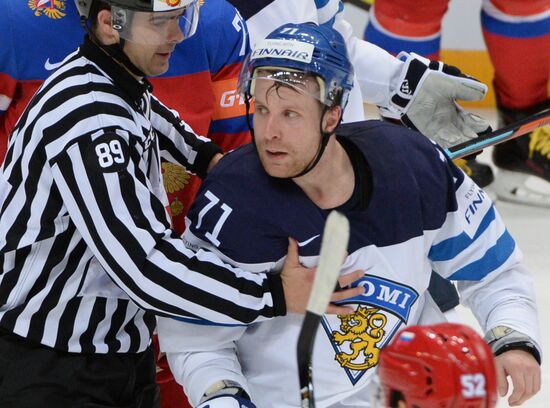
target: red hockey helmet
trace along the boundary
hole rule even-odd
[[[396,407],[398,400],[404,400],[407,408],[494,408],[497,402],[496,375],[492,351],[483,339],[472,329],[464,325],[451,323],[442,323],[429,326],[411,326],[400,331],[393,342],[382,350],[378,364],[378,379],[380,383],[380,397],[385,407]]]

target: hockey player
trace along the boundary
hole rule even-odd
[[[495,72],[494,80],[499,118],[499,126],[503,126],[550,107],[548,91],[550,76],[550,0],[482,0],[481,22],[485,41]],[[442,18],[447,10],[448,0],[417,0],[413,8],[407,0],[376,0],[370,14],[368,25],[365,32],[365,39],[395,54],[403,50],[414,52],[433,59],[439,59]],[[550,168],[550,126],[535,130],[529,135],[496,146],[493,151],[493,162],[499,169],[499,174],[493,186],[494,191],[503,200],[550,207],[550,196],[547,191],[550,185]],[[482,179],[491,180],[486,168],[482,174],[478,166],[476,170]],[[542,189],[536,189],[528,178],[537,178]]]
[[[520,252],[485,193],[449,161],[442,150],[418,133],[379,121],[353,123],[337,127],[352,84],[353,74],[342,37],[332,29],[308,24],[287,24],[274,32],[253,50],[247,70],[241,79],[247,98],[255,97],[254,143],[227,154],[208,176],[190,212],[185,238],[190,248],[209,248],[228,262],[257,271],[278,272],[285,258],[286,235],[297,236],[301,262],[311,266],[316,264],[326,215],[336,208],[349,218],[352,232],[342,273],[361,267],[368,272],[353,285],[365,287],[365,294],[345,302],[356,310],[352,316],[325,316],[313,350],[313,377],[317,407],[367,406],[372,373],[376,367],[380,350],[405,326],[428,321],[439,312],[426,292],[432,269],[448,279],[458,280],[463,302],[471,307],[480,321],[497,356],[497,369],[502,383],[510,375],[514,388],[511,401],[519,404],[537,392],[540,385],[540,347],[537,316],[530,276],[520,262]],[[295,349],[303,316],[292,314],[271,321],[247,326],[214,326],[160,317],[158,325],[161,348],[167,352],[171,368],[194,406],[209,407],[257,406],[300,407]]]
[[[381,351],[376,376],[378,391],[374,395],[373,408],[409,408],[413,407],[430,408],[495,408],[497,401],[495,364],[492,353],[486,342],[472,329],[464,325],[449,323],[441,323],[427,326],[412,326],[400,331],[392,342]]]
[[[170,57],[177,44],[195,33],[198,16],[198,1],[167,2],[158,0],[109,0],[105,2],[77,0],[78,11],[86,24],[87,35],[83,43],[40,87],[14,128],[0,179],[0,406],[21,407],[117,406],[157,407],[154,363],[150,343],[156,314],[205,319],[230,324],[247,323],[305,309],[313,272],[299,265],[295,243],[290,245],[292,262],[287,262],[282,278],[247,272],[222,263],[213,253],[190,251],[170,228],[160,170],[161,154],[203,177],[220,156],[220,148],[195,134],[178,116],[153,96],[146,78],[167,71]],[[338,298],[353,294],[345,290],[334,295]]]

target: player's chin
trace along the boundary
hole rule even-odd
[[[168,71],[169,65],[169,61],[166,59],[161,59],[159,58],[154,61],[149,67],[147,73],[146,71],[147,76],[158,76],[163,74]]]
[[[288,167],[280,164],[281,163],[271,163],[268,161],[262,161],[262,162],[264,169],[269,176],[277,178],[289,178],[292,174]]]

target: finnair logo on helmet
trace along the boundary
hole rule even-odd
[[[306,63],[310,63],[312,59],[314,47],[312,44],[297,41],[268,39],[259,42],[251,55],[251,60],[268,57],[274,58],[289,59]]]
[[[182,0],[154,0],[153,5],[153,11],[168,11],[176,9],[181,7],[182,3]]]

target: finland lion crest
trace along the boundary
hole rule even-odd
[[[363,307],[359,305],[355,313],[351,315],[339,315],[341,322],[340,327],[341,331],[334,331],[332,335],[333,340],[336,344],[341,345],[345,342],[350,342],[351,353],[341,352],[336,354],[336,360],[344,367],[355,370],[365,370],[374,366],[378,361],[378,357],[380,349],[376,346],[382,339],[385,333],[384,328],[387,321],[386,317],[383,313],[379,313],[379,308],[370,307]],[[361,353],[364,357],[364,361],[360,363],[354,363]]]
[[[412,306],[418,298],[418,294],[413,288],[379,277],[367,275],[352,286],[365,286],[365,294],[342,302],[339,304],[357,305],[353,314],[349,315],[338,315],[337,318],[324,316],[322,324],[335,352],[334,358],[339,365],[346,373],[351,382],[355,385],[364,375],[377,365],[381,348],[390,341],[402,324],[407,322]]]

